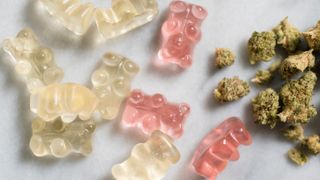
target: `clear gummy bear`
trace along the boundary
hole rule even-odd
[[[112,7],[108,8],[97,8],[91,3],[83,3],[79,0],[41,0],[42,4],[45,6],[49,13],[59,20],[61,24],[74,33],[78,35],[82,35],[86,33],[91,25],[93,20],[95,21],[99,32],[106,39],[112,38],[126,33],[131,30],[138,27],[143,25],[151,21],[158,13],[158,6],[156,0],[112,0]]]
[[[123,124],[128,127],[137,127],[142,130],[145,134],[150,134],[156,130],[160,130],[165,133],[174,138],[179,138],[183,133],[183,126],[190,112],[190,108],[188,104],[183,103],[179,104],[169,103],[164,96],[160,94],[156,94],[152,96],[146,94],[139,90],[133,90],[126,104],[122,119]]]
[[[97,108],[101,115],[103,119],[111,120],[117,117],[122,103],[125,98],[129,96],[131,88],[131,83],[133,79],[138,72],[140,68],[134,62],[127,58],[117,54],[113,53],[106,53],[102,59],[102,65],[98,67],[96,71],[92,75],[91,79],[93,86],[93,91],[97,96],[100,100],[99,104]]]
[[[36,156],[41,157],[51,155],[57,158],[62,158],[72,153],[79,153],[85,155],[89,155],[92,151],[92,145],[91,138],[96,126],[93,120],[84,121],[80,120],[76,120],[71,123],[65,123],[59,118],[53,121],[48,122],[41,119],[41,118],[37,118],[32,121],[32,136],[30,140],[29,146],[32,152]]]
[[[198,174],[207,178],[211,180],[215,180],[217,175],[224,170],[227,164],[228,160],[235,161],[239,159],[240,155],[237,149],[240,144],[245,145],[250,145],[252,142],[251,136],[239,118],[235,117],[231,117],[223,122],[216,128],[211,131],[202,141],[196,150],[193,157],[192,163],[195,170]]]
[[[201,30],[200,28],[203,21],[207,16],[207,11],[203,7],[193,4],[189,4],[183,1],[177,0],[172,1],[169,7],[169,12],[168,19],[163,23],[161,31],[162,33],[162,43],[161,48],[158,53],[158,60],[161,62],[167,62],[175,64],[183,68],[189,68],[192,64],[192,57],[194,46],[200,41],[201,37]]]
[[[166,174],[169,168],[174,164],[178,162],[180,158],[180,154],[172,142],[171,138],[165,134],[159,131],[155,131],[152,135],[147,142],[138,144],[134,147],[129,158],[125,161],[112,167],[112,174],[116,180],[159,180],[163,178]]]
[[[30,101],[30,105],[31,111],[45,121],[53,121],[60,116],[63,122],[68,123],[74,121],[78,117],[82,120],[86,120],[90,119],[98,104],[99,100],[93,92],[87,88],[81,85],[70,83],[66,83],[60,84],[56,83],[39,89],[31,94]]]
[[[63,70],[55,64],[54,57],[52,50],[48,48],[41,45],[40,44],[35,35],[30,29],[24,29],[19,32],[16,38],[8,39],[4,41],[3,46],[4,51],[8,53],[12,57],[11,61],[14,66],[16,71],[26,82],[29,91],[31,92],[40,87],[61,81],[64,75]]]

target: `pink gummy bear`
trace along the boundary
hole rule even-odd
[[[228,160],[236,161],[240,157],[239,153],[237,149],[240,144],[245,145],[250,145],[252,142],[251,136],[239,118],[235,117],[231,117],[214,129],[204,138],[195,152],[193,158],[192,163],[195,170],[199,175],[206,177],[211,180],[215,180],[216,176],[223,171],[227,164]]]
[[[200,41],[201,37],[201,31],[200,27],[203,21],[207,16],[207,11],[203,7],[193,4],[189,4],[180,0],[176,0],[171,3],[169,9],[169,16],[167,20],[163,23],[162,28],[162,36],[163,40],[161,48],[158,54],[158,59],[162,62],[168,62],[176,64],[183,68],[187,68],[191,66],[192,62],[192,57],[194,46]]]
[[[190,106],[184,103],[180,104],[175,104],[167,102],[166,98],[160,94],[156,94],[152,96],[147,95],[139,90],[133,90],[126,104],[124,112],[122,121],[125,126],[130,127],[137,127],[141,129],[145,134],[149,135],[155,130],[160,130],[165,133],[174,138],[179,138],[183,133],[183,125],[186,119],[190,112]]]

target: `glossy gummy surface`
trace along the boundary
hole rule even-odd
[[[133,79],[138,72],[140,68],[134,62],[127,58],[117,54],[113,53],[106,53],[102,59],[102,63],[92,75],[91,79],[93,86],[93,91],[97,96],[100,100],[99,104],[97,108],[101,115],[103,119],[111,120],[117,117],[122,103],[125,98],[129,96],[131,88],[131,83]]]
[[[162,43],[160,51],[158,53],[158,60],[162,62],[166,62],[176,64],[183,68],[189,68],[192,64],[192,57],[194,46],[200,41],[201,37],[201,25],[203,21],[207,16],[207,11],[203,7],[193,4],[189,4],[183,1],[176,0],[172,1],[169,7],[169,12],[168,19],[163,23],[161,31],[162,33]]]
[[[87,88],[81,85],[71,83],[67,83],[61,84],[56,83],[39,89],[35,92],[31,94],[30,101],[30,105],[31,111],[41,118],[45,121],[54,121],[56,118],[61,117],[62,121],[66,123],[72,122],[78,117],[82,120],[87,120],[91,117],[93,112],[95,111],[99,101],[95,94]]]
[[[27,85],[28,90],[31,92],[40,87],[61,81],[64,75],[63,70],[55,64],[54,57],[52,50],[48,48],[41,45],[37,39],[34,33],[29,29],[22,29],[15,38],[4,40],[3,47],[4,51],[8,53],[11,57],[11,61],[14,66],[17,73],[20,76],[24,79]]]
[[[59,118],[51,122],[47,122],[39,118],[32,121],[32,136],[30,140],[29,146],[31,150],[34,155],[40,157],[47,156],[51,155],[57,158],[62,158],[68,155],[73,152],[82,154],[87,155],[91,153],[92,149],[91,137],[95,130],[96,125],[93,120],[84,121],[80,120],[76,120],[71,123],[65,123]]]
[[[235,161],[239,159],[240,155],[237,149],[240,144],[245,145],[250,145],[252,142],[251,136],[239,118],[235,117],[231,117],[223,122],[217,127],[210,132],[202,141],[196,150],[193,157],[192,164],[195,170],[198,174],[207,178],[211,180],[215,180],[217,175],[224,170],[227,164],[228,160]]]
[[[112,174],[116,180],[159,180],[163,178],[166,174],[168,170],[172,165],[177,163],[180,158],[180,154],[172,142],[172,139],[163,133],[159,131],[155,131],[151,136],[148,141],[144,143],[138,144],[134,147],[129,158],[125,161],[112,167]]]
[[[155,94],[152,96],[146,94],[139,90],[133,90],[126,104],[122,119],[123,124],[128,127],[136,127],[146,134],[150,134],[156,130],[160,130],[165,133],[174,138],[179,138],[183,133],[183,125],[187,118],[190,112],[190,106],[184,103],[179,104],[169,103],[163,95],[159,94]]]

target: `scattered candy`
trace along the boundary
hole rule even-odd
[[[151,136],[148,141],[144,143],[138,144],[134,147],[129,158],[125,161],[112,167],[112,174],[116,180],[157,180],[163,178],[171,166],[179,161],[180,157],[180,153],[179,152],[174,145],[171,138],[163,133],[159,131],[155,131]]]
[[[40,87],[61,81],[64,75],[63,70],[56,65],[54,61],[54,55],[51,49],[41,46],[34,33],[29,29],[24,29],[19,32],[16,38],[4,40],[3,50],[8,53],[12,57],[11,59],[16,71],[26,82],[29,91],[31,92]]]
[[[150,134],[156,130],[160,130],[165,133],[174,138],[179,138],[183,133],[183,125],[190,112],[190,106],[184,103],[180,104],[175,104],[167,102],[166,98],[162,94],[157,94],[150,96],[146,94],[139,90],[133,90],[127,102],[123,115],[122,121],[125,126],[132,127],[137,127],[142,130],[145,134]]]
[[[107,39],[116,37],[120,35],[124,34],[128,32],[153,20],[153,19],[158,13],[158,6],[156,0],[137,0],[133,1],[129,0],[112,0],[112,7],[108,9],[97,8],[91,3],[81,3],[80,0],[41,0],[42,3],[46,8],[50,14],[59,20],[61,24],[71,31],[77,35],[82,35],[86,33],[91,25],[94,18],[96,23],[98,30],[103,37]]]
[[[225,121],[216,128],[211,131],[202,141],[195,152],[193,158],[192,163],[195,170],[198,174],[207,178],[211,180],[214,180],[218,174],[224,170],[227,164],[228,160],[235,161],[239,159],[240,155],[237,149],[240,144],[245,145],[250,145],[252,142],[251,136],[243,124],[239,119],[240,118],[232,117]]]
[[[194,46],[200,41],[201,37],[201,31],[200,27],[203,21],[207,16],[207,11],[203,7],[193,4],[189,4],[185,2],[177,0],[178,1],[172,1],[169,8],[169,12],[168,19],[163,23],[162,28],[162,43],[160,51],[158,53],[158,59],[162,62],[167,62],[175,64],[183,68],[189,68],[192,64],[192,57]]]
[[[78,115],[81,120],[87,120],[91,117],[93,112],[95,111],[99,101],[95,94],[85,87],[81,85],[69,83],[64,84],[53,84],[39,89],[35,92],[31,94],[30,101],[30,107],[32,112],[36,114],[45,121],[52,121],[60,116],[62,121],[66,123],[69,123],[75,120]]]
[[[102,63],[93,74],[91,79],[93,86],[93,90],[94,92],[100,100],[99,104],[97,108],[101,115],[103,119],[111,120],[117,117],[122,103],[125,98],[130,95],[131,86],[131,82],[136,74],[138,73],[139,67],[134,62],[127,58],[117,54],[111,53],[106,53],[102,59]]]
[[[68,155],[72,152],[79,153],[86,155],[90,154],[92,150],[91,137],[95,130],[95,125],[94,121],[90,120],[84,121],[80,120],[76,120],[71,123],[65,123],[59,118],[53,121],[48,122],[39,118],[32,121],[32,130],[33,134],[31,138],[29,146],[34,155],[40,157],[51,155],[57,158],[62,158]]]

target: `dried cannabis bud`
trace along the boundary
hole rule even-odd
[[[216,65],[218,68],[222,68],[227,66],[231,66],[234,62],[235,60],[235,56],[233,52],[229,49],[225,48],[217,48],[216,51]]]
[[[306,154],[304,153],[303,153],[301,149],[300,149],[295,148],[291,149],[288,153],[289,158],[295,163],[298,165],[302,166],[303,165],[308,161],[308,158]]]
[[[316,51],[320,51],[320,21],[319,21],[316,26],[310,29],[308,29],[310,30],[301,34],[303,34],[305,39],[306,39],[307,43],[310,48],[315,50]]]
[[[255,121],[255,123],[262,125],[268,125],[271,127],[269,128],[274,128],[276,125],[278,119],[277,115],[279,107],[279,96],[273,89],[269,88],[259,93],[257,97],[255,97],[252,101],[253,109],[253,113]]]
[[[231,78],[224,78],[219,82],[218,86],[214,91],[214,98],[220,102],[229,102],[237,100],[245,96],[250,92],[250,88],[247,82],[244,81],[239,79],[238,77],[235,77]]]
[[[286,128],[282,131],[283,135],[287,138],[294,141],[299,140],[300,140],[300,141],[304,139],[304,130],[301,124],[293,124],[295,125],[291,125]]]
[[[302,143],[303,147],[304,147],[310,152],[315,155],[320,153],[320,137],[317,135],[313,135],[303,140]]]
[[[304,71],[308,68],[310,68],[314,67],[315,63],[315,56],[312,54],[313,50],[308,50],[310,51],[303,52],[296,55],[289,56],[289,57],[284,60],[283,61],[280,68],[280,72],[282,76],[284,79],[288,79],[292,77],[294,75],[299,72],[303,72]]]
[[[279,115],[281,122],[296,123],[305,123],[309,122],[310,118],[314,117],[318,113],[313,105],[310,105],[313,93],[313,90],[316,83],[317,78],[314,72],[309,71],[302,76],[299,80],[290,81],[283,86],[280,91],[280,98],[282,102],[283,106],[282,111]]]
[[[249,40],[248,45],[249,58],[250,64],[255,64],[260,61],[270,61],[275,54],[276,38],[276,34],[275,36],[274,32],[270,31],[271,32],[254,32]]]
[[[299,30],[295,27],[290,24],[288,20],[288,17],[287,17],[282,21],[281,21],[279,25],[273,29],[273,30],[276,35],[277,40],[277,44],[278,44],[288,51],[290,52],[294,52],[297,48],[300,42],[301,38],[301,34]]]
[[[281,64],[281,61],[277,61],[273,63],[272,63],[268,69],[266,70],[258,70],[255,76],[251,81],[254,83],[261,85],[267,83],[272,80],[273,76],[273,75],[279,68]]]

